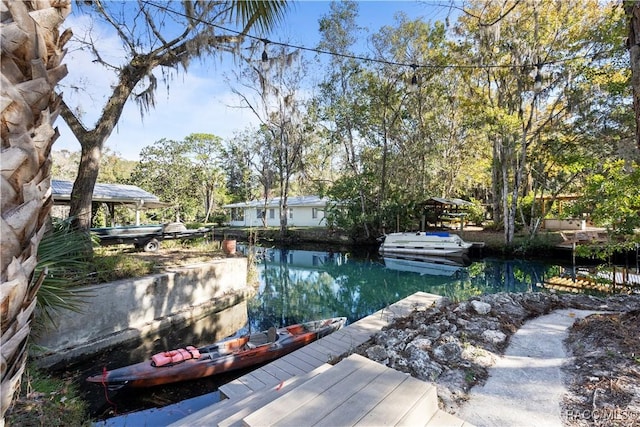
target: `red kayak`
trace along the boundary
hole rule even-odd
[[[345,316],[297,324],[277,329],[272,327],[268,330],[246,336],[226,339],[207,346],[197,348],[190,346],[157,354],[147,361],[108,371],[88,377],[87,381],[106,385],[113,390],[126,386],[131,387],[147,387],[195,379],[243,368],[271,361],[296,350],[343,327],[346,321]]]

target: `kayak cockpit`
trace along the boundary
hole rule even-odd
[[[268,344],[275,343],[280,337],[280,335],[275,327],[271,327],[265,332],[261,332],[255,333],[250,335],[248,340],[245,345],[247,349],[251,349]]]

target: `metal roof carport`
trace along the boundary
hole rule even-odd
[[[134,209],[136,213],[136,225],[140,225],[140,211],[143,209],[151,209],[168,207],[172,205],[160,201],[158,197],[134,185],[96,183],[92,198],[94,203],[103,203],[107,205],[111,217],[110,219],[113,226],[115,219],[115,206],[121,206]],[[70,204],[73,182],[61,180],[51,180],[52,195],[55,205],[66,205]]]

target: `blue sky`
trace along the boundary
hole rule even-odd
[[[161,84],[156,94],[156,106],[141,118],[137,105],[129,100],[118,124],[105,146],[127,159],[138,160],[141,149],[163,138],[180,140],[192,133],[210,133],[226,139],[256,123],[256,118],[248,111],[238,108],[240,101],[226,81],[232,62],[229,56],[224,60],[215,59],[191,68],[188,74],[181,72],[171,81],[168,92]],[[66,58],[69,74],[62,82],[61,89],[70,99],[69,105],[79,105],[83,113],[83,121],[91,128],[110,91],[112,76],[96,65],[91,63],[91,58],[71,49]],[[359,1],[359,15],[358,24],[373,33],[383,26],[393,24],[395,13],[402,11],[412,18],[421,18],[426,21],[443,20],[449,11],[448,0],[426,1]],[[268,36],[270,40],[315,47],[319,41],[318,20],[329,13],[330,1],[298,1],[293,4],[281,28]],[[80,145],[61,118],[56,123],[61,135],[54,145],[53,150],[80,151]],[[88,24],[85,17],[73,15],[65,21],[74,30]],[[101,42],[117,51],[117,40],[113,34],[105,33],[100,38]],[[87,91],[75,92],[69,88],[75,85],[82,86],[82,81],[89,82]],[[363,50],[366,45],[363,40]]]

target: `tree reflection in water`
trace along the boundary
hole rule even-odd
[[[346,316],[350,323],[354,322],[418,291],[422,291],[445,296],[453,300],[462,300],[478,295],[502,292],[526,292],[538,290],[538,284],[546,278],[557,275],[563,269],[559,265],[525,260],[507,260],[490,258],[472,261],[466,260],[448,266],[444,258],[429,262],[385,259],[378,256],[355,256],[348,253],[283,249],[263,249],[257,262],[260,284],[256,296],[249,301],[249,327],[254,330],[263,330],[273,325],[278,326],[334,316]]]

